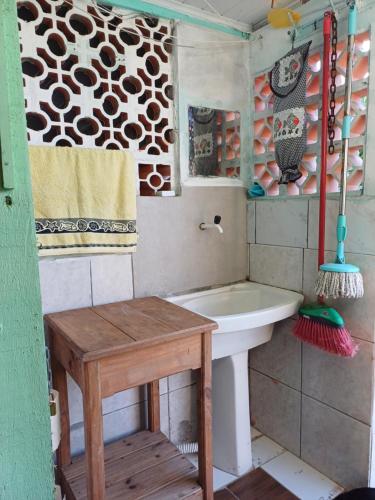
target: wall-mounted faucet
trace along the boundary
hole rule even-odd
[[[214,223],[208,223],[208,224],[203,222],[199,224],[199,229],[204,230],[214,228],[216,228],[219,232],[221,235],[224,232],[222,227],[220,224],[221,220],[221,216],[217,215],[214,218]]]

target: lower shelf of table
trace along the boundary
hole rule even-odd
[[[202,499],[202,490],[197,481],[198,477],[198,471],[176,447],[160,432],[142,431],[138,433],[105,446],[104,454],[105,472],[106,500],[123,499],[129,500],[140,499],[156,500],[189,499]],[[63,467],[60,472],[62,486],[68,500],[87,500],[85,460],[83,455],[73,460],[72,464]]]

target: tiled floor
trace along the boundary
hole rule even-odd
[[[213,475],[214,489],[215,491],[219,490],[229,484],[238,479],[237,476],[227,473],[215,467],[213,469]],[[196,454],[191,454],[186,457],[198,468],[198,458]]]
[[[257,430],[252,427],[252,444],[253,462],[254,468],[261,468],[291,493],[301,500],[332,500],[344,489],[320,473],[267,437],[263,435]],[[214,490],[217,491],[239,479],[214,467]],[[231,493],[227,497],[228,492],[220,493],[220,495],[215,495],[215,500],[223,500],[230,497]],[[192,456],[191,460],[195,463],[198,463],[196,457]],[[234,494],[234,498],[246,498]]]
[[[329,500],[333,499],[343,491],[343,488],[313,468],[291,453],[287,451],[266,436],[262,435],[258,430],[255,434],[252,427],[252,441],[253,463],[254,467],[260,467],[297,497],[302,500]]]

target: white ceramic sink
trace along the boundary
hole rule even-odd
[[[273,324],[296,313],[303,299],[302,295],[291,291],[251,282],[247,282],[175,297],[168,299],[172,302],[185,308],[215,320],[219,326],[213,337],[213,359],[229,356],[255,347],[271,339]]]
[[[248,364],[248,350],[271,340],[274,324],[295,314],[303,300],[303,296],[295,292],[250,282],[238,284],[200,292],[169,298],[167,300],[216,321],[219,327],[213,334],[212,356],[213,360],[213,381],[212,385],[214,466],[232,474],[241,475],[252,468]]]

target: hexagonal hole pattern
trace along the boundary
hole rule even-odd
[[[173,88],[171,58],[173,50],[172,23],[161,19],[125,18],[119,22],[117,16],[123,16],[124,12],[118,8],[89,2],[77,8],[62,0],[20,0],[17,5],[19,21],[24,89],[29,143],[34,144],[49,144],[60,147],[72,147],[77,146],[113,149],[131,149],[138,164],[139,176],[139,191],[143,194],[154,194],[157,189],[170,190],[173,184],[174,142],[174,131]],[[151,165],[152,171],[144,175],[145,165]],[[155,163],[155,158],[162,156],[162,163]],[[155,171],[153,178],[147,175]],[[162,186],[156,186],[158,178]],[[234,142],[231,147],[236,151]]]

